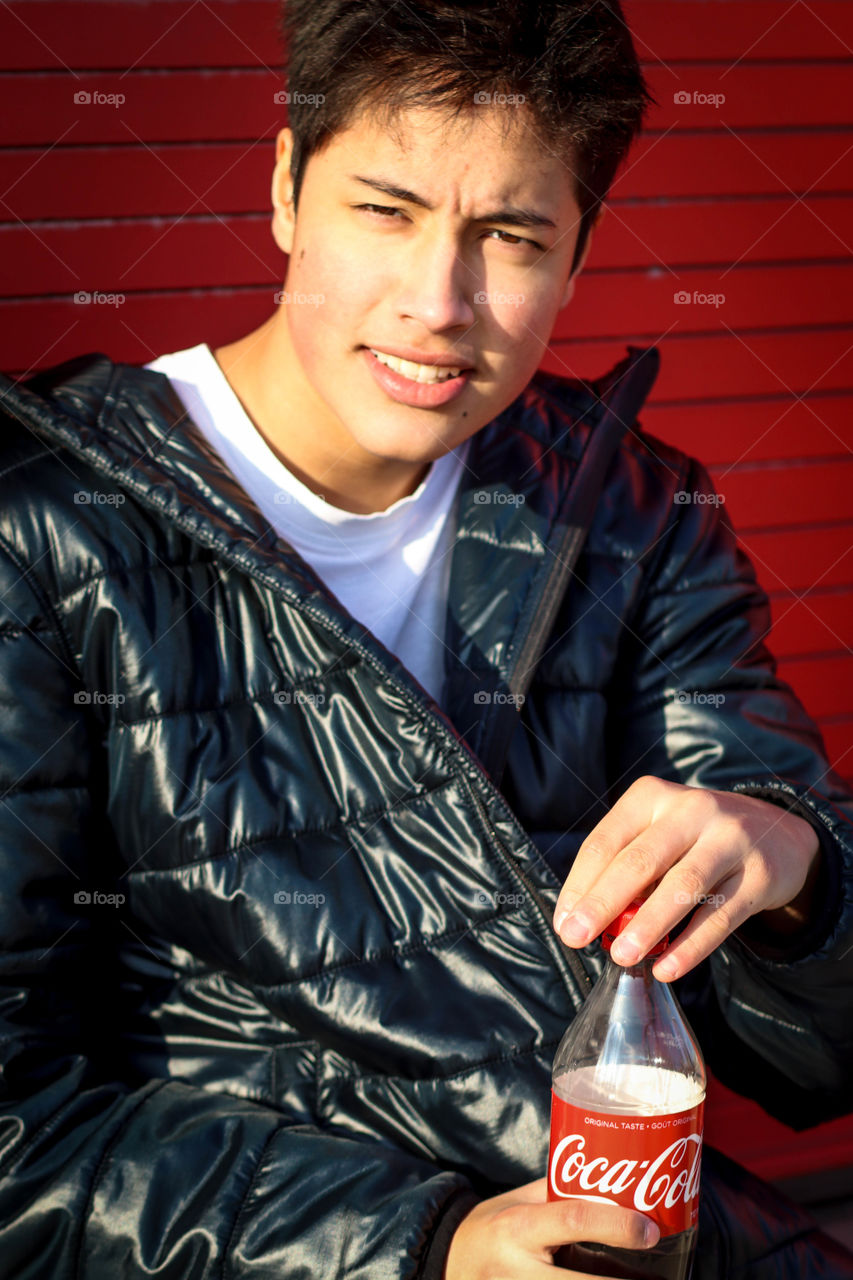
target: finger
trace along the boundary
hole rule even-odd
[[[615,962],[625,965],[638,963],[662,939],[673,932],[696,908],[704,906],[725,906],[718,887],[732,876],[743,874],[743,861],[749,845],[743,837],[727,828],[722,839],[719,831],[710,829],[701,835],[692,847],[676,859],[646,899],[630,923],[613,943],[611,955]]]
[[[710,954],[762,904],[771,877],[762,858],[749,856],[754,851],[748,834],[737,826],[717,824],[703,832],[690,851],[669,870],[610,950],[612,958],[620,964],[636,963],[691,913],[695,913],[652,968],[656,978],[666,982],[682,976]]]
[[[629,820],[619,817],[614,821],[608,821],[614,816],[612,812],[593,829],[580,846],[558,897],[553,918],[553,926],[561,936],[564,924],[580,902],[589,892],[602,872],[612,861],[621,849],[646,828],[645,821]],[[571,941],[568,945],[580,945]]]
[[[671,867],[688,853],[692,845],[693,832],[688,822],[663,819],[650,825],[624,847],[616,852],[587,891],[576,903],[569,916],[561,921],[560,936],[568,945],[582,946],[601,933],[634,899],[647,897],[651,901],[654,887]],[[658,904],[659,933],[654,939],[651,935],[655,924],[655,912],[650,908],[644,911],[644,925],[649,947],[666,931],[667,923],[660,920],[661,912]],[[639,944],[630,955],[628,945],[623,945],[624,955],[613,955],[621,963],[635,963],[641,956]]]
[[[569,872],[560,897],[579,896],[586,892],[602,868],[614,854],[642,831],[653,819],[653,807],[649,789],[641,784],[647,780],[641,779],[625,791],[581,843]]]
[[[652,777],[643,777],[634,782],[593,829],[581,844],[559,896],[554,918],[555,928],[559,931],[562,919],[592,887],[604,868],[610,864],[615,856],[648,827],[664,815],[667,808],[675,802],[683,805],[689,793],[691,805],[696,803],[695,796],[705,794],[699,790]]]
[[[663,954],[653,967],[652,972],[658,980],[668,982],[684,975],[705,959],[724,942],[729,935],[755,912],[755,898],[745,889],[743,871],[739,870],[706,896],[705,900],[673,945]]]
[[[652,1246],[659,1238],[659,1229],[652,1219],[636,1211],[618,1206],[584,1199],[567,1197],[527,1212],[527,1228],[523,1242],[530,1249],[555,1249],[569,1243],[585,1240],[621,1248],[640,1249]]]

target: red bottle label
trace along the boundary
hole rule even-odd
[[[661,1115],[641,1116],[602,1113],[575,1106],[559,1098],[552,1090],[551,1132],[548,1174],[548,1200],[571,1198],[598,1201],[635,1209],[654,1219],[663,1236],[676,1234],[697,1224],[704,1102],[685,1111]]]

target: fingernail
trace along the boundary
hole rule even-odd
[[[662,961],[654,969],[654,975],[658,980],[667,981],[674,979],[678,973],[678,961],[672,957],[668,957]]]
[[[559,931],[561,937],[568,945],[577,946],[583,945],[588,939],[590,932],[590,922],[579,916],[569,914]]]
[[[616,962],[625,965],[634,965],[640,957],[641,950],[634,937],[628,933],[618,937],[613,943],[611,949],[611,955]]]
[[[579,899],[581,895],[574,893],[563,894],[560,909],[554,919],[554,928],[557,933],[560,933],[563,925],[568,918]]]
[[[645,1226],[644,1233],[645,1243],[648,1247],[656,1244],[660,1237],[660,1232],[657,1224],[651,1220],[647,1220]]]

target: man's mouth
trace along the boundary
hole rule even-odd
[[[458,376],[466,366],[451,367],[435,364],[425,364],[403,359],[376,349],[368,348],[380,363],[414,382],[424,384],[437,384]]]

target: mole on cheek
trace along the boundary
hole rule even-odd
[[[305,255],[305,249],[303,248],[300,252],[299,259],[297,260],[301,263]]]

